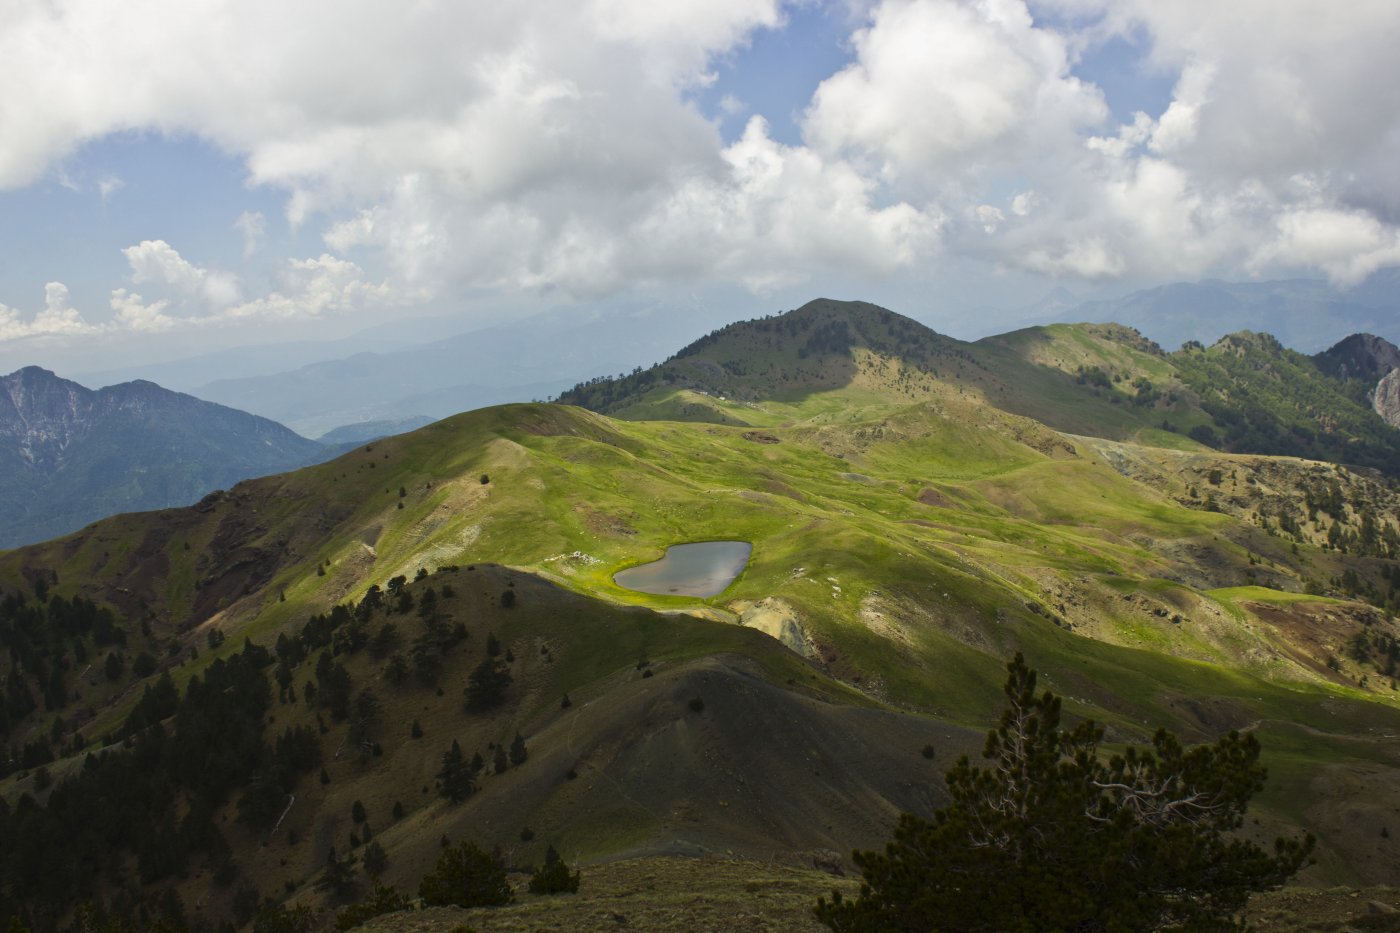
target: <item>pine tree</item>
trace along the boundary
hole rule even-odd
[[[386,663],[384,670],[385,677],[392,686],[398,687],[405,683],[410,675],[409,664],[401,653],[396,652],[391,655]]]
[[[351,905],[340,912],[336,918],[336,930],[348,931],[362,925],[372,918],[391,913],[413,909],[409,899],[401,894],[392,886],[378,886],[369,900]],[[366,850],[366,860],[370,853]]]
[[[442,770],[437,774],[442,794],[454,803],[459,802],[472,794],[475,790],[474,774],[464,762],[459,743],[454,740],[451,747],[442,757]]]
[[[269,899],[258,910],[252,926],[253,933],[309,933],[315,926],[315,915],[311,908],[305,905],[289,908]]]
[[[952,803],[928,821],[905,813],[885,851],[854,854],[865,879],[857,899],[819,899],[815,915],[829,927],[843,931],[908,931],[934,928],[964,931],[1082,931],[1187,929],[1204,932],[1242,929],[1235,919],[1252,892],[1281,885],[1309,860],[1314,839],[1276,840],[1273,856],[1251,842],[1226,835],[1241,827],[1248,800],[1264,786],[1257,739],[1232,732],[1214,744],[1185,749],[1166,731],[1158,731],[1150,748],[1133,747],[1104,761],[1098,749],[1104,730],[1089,720],[1068,731],[1059,728],[1060,702],[1051,692],[1035,697],[1035,677],[1018,654],[1008,666],[1008,707],[982,753],[993,765],[975,768],[964,755],[946,776]]]
[[[510,747],[510,760],[513,765],[518,766],[524,763],[528,759],[528,754],[525,743],[521,735],[517,733]]]
[[[369,877],[377,881],[388,864],[388,857],[383,848],[377,840],[368,844],[363,854],[362,859],[364,870]]]
[[[493,772],[496,774],[502,774],[508,769],[509,765],[506,751],[503,745],[498,744],[495,749],[493,764]]]
[[[428,906],[458,905],[462,907],[493,906],[509,904],[514,900],[499,853],[488,853],[468,841],[446,848],[441,854],[434,870],[422,879],[418,892]]]
[[[492,708],[500,704],[504,699],[505,692],[513,680],[505,664],[498,659],[486,658],[469,675],[468,686],[464,689],[468,711],[480,711]]]
[[[343,859],[338,857],[333,846],[328,852],[324,869],[321,877],[315,887],[319,890],[329,890],[340,896],[350,893],[355,887],[354,867],[355,859],[353,855],[348,855]]]
[[[536,872],[530,880],[528,888],[531,893],[545,895],[563,893],[577,893],[581,876],[580,872],[570,873],[567,866],[551,844],[547,849],[544,866]]]
[[[350,715],[351,723],[348,739],[352,744],[363,745],[369,741],[373,733],[373,729],[380,719],[381,706],[376,695],[370,689],[365,689],[355,696]]]

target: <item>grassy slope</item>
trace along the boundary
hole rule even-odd
[[[766,398],[716,397],[672,384],[632,405],[702,407],[703,423],[612,420],[576,409],[536,404],[478,411],[360,448],[329,464],[241,486],[192,510],[116,518],[42,547],[0,556],[0,579],[16,580],[39,567],[58,569],[61,590],[94,592],[121,606],[186,656],[209,626],[262,640],[393,575],[486,561],[508,563],[609,602],[732,621],[747,602],[780,599],[801,623],[817,661],[810,666],[753,631],[643,613],[620,627],[607,614],[501,619],[486,608],[470,609],[526,654],[565,638],[547,678],[517,697],[510,725],[470,726],[465,747],[497,740],[522,723],[556,776],[535,789],[505,785],[454,815],[421,791],[410,819],[381,839],[400,853],[395,870],[407,880],[432,857],[426,826],[440,823],[507,841],[518,825],[491,821],[492,805],[543,813],[581,856],[630,851],[676,835],[686,813],[703,813],[688,837],[708,846],[745,839],[745,821],[716,819],[723,789],[695,782],[720,756],[738,776],[752,766],[723,739],[749,730],[743,706],[725,710],[716,744],[690,740],[682,701],[703,683],[777,687],[761,708],[791,711],[800,736],[859,734],[855,721],[817,717],[806,704],[818,696],[836,711],[885,708],[913,713],[878,732],[911,748],[926,723],[954,749],[969,748],[1000,707],[1001,659],[1020,647],[1075,714],[1107,721],[1113,741],[1139,740],[1163,723],[1201,740],[1233,727],[1259,727],[1276,777],[1259,808],[1265,828],[1300,822],[1325,836],[1320,878],[1390,879],[1394,868],[1361,860],[1363,841],[1346,827],[1400,804],[1400,760],[1377,736],[1400,728],[1393,695],[1379,679],[1359,690],[1355,664],[1333,673],[1319,662],[1360,626],[1362,607],[1342,601],[1323,610],[1280,593],[1340,568],[1337,556],[1305,545],[1297,555],[1238,516],[1188,508],[1184,489],[1217,456],[1085,441],[985,405],[975,378],[954,387],[878,361],[853,369],[793,356],[804,383]],[[711,601],[648,596],[616,588],[610,575],[678,541],[738,537],[755,543],[754,560],[728,591]],[[308,878],[354,797],[431,784],[438,749],[394,760],[387,770],[337,776],[302,828],[316,843],[283,866],[268,852],[259,875],[274,884]],[[579,748],[562,728],[556,701],[564,690],[586,699],[592,784],[557,781]],[[455,688],[415,712],[395,701],[399,727],[418,714],[438,737],[459,717]],[[821,782],[790,769],[786,781],[808,794],[853,767],[830,749]],[[950,344],[927,351],[947,372],[992,377]],[[654,796],[633,807],[637,787],[697,787],[693,800]],[[861,815],[905,801],[889,790],[839,812]],[[1075,393],[1067,372],[1042,366],[1036,387]],[[1333,794],[1370,775],[1360,814]],[[633,664],[641,651],[668,670],[643,684]],[[667,710],[654,734],[626,730],[658,705]],[[852,845],[852,816],[822,840],[839,849]],[[1127,409],[1089,396],[1073,418]],[[693,770],[656,780],[657,762],[694,761]],[[119,702],[86,733],[108,728],[125,709]],[[757,668],[708,663],[722,656],[752,657]],[[209,661],[208,653],[177,668],[180,681]],[[1301,608],[1295,618],[1266,614],[1269,603]],[[666,754],[628,758],[655,738]],[[784,822],[792,846],[813,842]],[[767,798],[744,812],[778,812]],[[811,813],[834,806],[813,798]]]
[[[829,641],[857,672],[885,671],[887,658],[871,656],[860,614],[865,601],[922,602],[917,578],[950,593],[946,624],[922,625],[919,637],[938,645],[959,623],[984,628],[998,610],[1045,602],[1046,576],[1116,576],[1165,580],[1176,568],[1137,541],[1220,541],[1216,586],[1244,581],[1247,547],[1230,542],[1234,534],[1262,549],[1269,543],[1222,516],[1188,509],[1135,485],[1092,456],[1073,457],[1052,446],[1052,457],[1006,436],[1019,429],[1033,445],[1049,443],[1031,427],[990,415],[984,430],[969,430],[969,413],[947,417],[934,405],[921,405],[879,422],[772,429],[773,444],[752,440],[747,429],[710,425],[691,430],[667,423],[612,423],[585,413],[529,406],[470,414],[281,479],[257,502],[222,502],[184,535],[171,535],[170,572],[151,578],[151,602],[164,602],[171,622],[189,601],[196,557],[238,515],[259,537],[251,545],[286,553],[257,599],[237,601],[227,625],[249,616],[249,634],[260,635],[395,574],[448,562],[491,558],[545,572],[580,590],[665,609],[694,602],[627,592],[610,583],[612,571],[654,557],[675,541],[735,537],[760,543],[750,567],[714,609],[728,599],[779,596],[795,605],[817,639]],[[101,526],[61,566],[63,579],[124,579],[153,560],[134,539],[144,533],[140,519],[126,518]],[[889,696],[902,702],[929,703],[916,677]],[[305,502],[317,513],[341,519],[322,536],[307,521]],[[69,547],[57,542],[37,563],[48,564]],[[982,635],[961,640],[1000,651]],[[322,558],[331,562],[325,577],[313,573]],[[578,550],[599,563],[566,559]],[[198,545],[187,553],[177,537]]]
[[[778,598],[794,609],[824,670],[876,702],[916,710],[947,722],[981,728],[997,713],[1001,659],[1019,646],[1066,697],[1072,711],[1106,720],[1126,740],[1167,722],[1196,739],[1255,722],[1296,724],[1313,731],[1296,773],[1310,776],[1322,762],[1372,762],[1375,749],[1353,747],[1351,733],[1400,726],[1387,690],[1358,691],[1332,672],[1303,664],[1279,650],[1288,639],[1269,626],[1238,624],[1239,598],[1171,581],[1181,570],[1161,545],[1214,543],[1214,587],[1245,581],[1250,530],[1228,516],[1192,510],[1149,490],[1032,422],[952,399],[886,410],[877,421],[841,422],[832,413],[878,408],[819,395],[785,405],[785,428],[612,421],[577,409],[520,405],[472,413],[358,450],[330,464],[241,487],[203,512],[173,512],[154,534],[151,517],[124,517],[4,562],[12,576],[22,564],[58,566],[63,587],[80,580],[121,586],[173,628],[199,579],[198,598],[223,589],[227,605],[204,624],[262,640],[370,584],[418,570],[492,559],[527,569],[617,604],[686,610],[733,620],[733,601]],[[725,595],[706,601],[625,592],[610,582],[616,568],[657,557],[668,543],[711,538],[741,538],[755,543],[754,560]],[[246,597],[230,587],[240,570],[197,569],[201,555],[224,553],[235,562],[250,553],[275,552],[280,557]],[[636,658],[634,645],[612,639],[585,652],[575,684],[588,684]],[[717,642],[649,649],[654,657],[701,658],[720,650]],[[794,681],[795,656],[780,651],[763,667],[770,682]],[[137,571],[165,561],[172,570],[146,573],[142,593]],[[182,679],[209,659],[207,654],[180,669]],[[1174,625],[1158,608],[1191,619]]]

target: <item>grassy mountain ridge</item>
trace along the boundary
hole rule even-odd
[[[1227,336],[1208,349],[1193,343],[1170,355],[1136,331],[1119,325],[1051,325],[966,343],[939,335],[912,320],[866,303],[817,300],[784,315],[734,324],[697,341],[658,367],[576,386],[558,400],[626,418],[772,423],[759,413],[717,408],[715,400],[809,402],[839,390],[844,404],[861,392],[873,393],[875,405],[956,396],[972,398],[1063,431],[1184,449],[1203,444],[1232,452],[1289,455],[1347,463],[1394,473],[1400,460],[1400,434],[1315,360],[1285,348],[1271,337],[1244,332]],[[846,416],[861,409],[843,404]]]
[[[180,691],[251,641],[272,651],[267,678],[285,681],[270,717],[316,734],[330,783],[308,772],[288,789],[298,801],[274,837],[239,824],[238,793],[214,805],[241,879],[220,887],[208,873],[133,885],[143,898],[170,889],[230,913],[244,883],[262,894],[320,902],[311,888],[330,851],[365,838],[348,813],[361,799],[402,889],[430,864],[442,833],[501,843],[524,863],[552,840],[570,859],[725,849],[810,861],[811,851],[871,844],[902,807],[926,811],[938,802],[939,773],[997,714],[1003,658],[1022,649],[1073,715],[1099,718],[1114,743],[1139,741],[1164,724],[1197,741],[1236,727],[1259,731],[1274,779],[1256,811],[1262,833],[1303,825],[1323,838],[1315,880],[1391,881],[1397,861],[1376,829],[1400,803],[1400,757],[1382,737],[1400,728],[1397,694],[1400,498],[1388,480],[1328,463],[1218,452],[1166,431],[1182,448],[1141,443],[1163,409],[1130,401],[1162,384],[1191,404],[1161,356],[1126,330],[1059,328],[970,345],[930,336],[884,311],[824,304],[705,339],[654,371],[581,388],[584,400],[628,418],[562,405],[516,405],[465,413],[303,470],[241,483],[190,508],[115,517],[63,538],[0,556],[0,586],[30,605],[82,597],[113,608],[125,645],[80,632],[4,645],[4,667],[33,701],[3,739],[29,762],[0,786],[4,800],[37,793],[39,757],[113,736],[165,669]],[[611,576],[683,540],[742,539],[754,544],[751,562],[726,592],[707,601],[620,589]],[[483,771],[478,794],[452,805],[433,786],[451,739],[486,758],[519,731],[531,759],[499,776]],[[511,679],[501,706],[467,711],[462,695],[494,636]],[[332,705],[368,688],[379,699],[372,754],[359,755],[355,716]],[[995,404],[1019,384],[1065,425],[1110,421],[1093,437]],[[73,755],[47,765],[53,781],[84,767]],[[695,421],[639,418],[696,406]],[[49,611],[38,629],[57,632],[65,613]],[[394,655],[410,666],[408,680],[396,683]],[[123,669],[107,679],[107,659],[119,653]],[[143,652],[155,669],[134,673]]]
[[[1228,336],[1206,350],[1185,349],[1172,358],[1180,374],[1201,398],[1201,407],[1212,416],[1220,430],[1220,442],[1231,451],[1297,455],[1373,468],[1395,475],[1400,432],[1385,423],[1369,406],[1358,403],[1333,379],[1322,374],[1314,360],[1283,347],[1271,336],[1245,332]]]
[[[878,422],[771,429],[756,441],[745,428],[706,426],[695,436],[664,424],[613,422],[581,411],[541,406],[486,410],[362,448],[330,464],[241,486],[160,520],[122,515],[80,535],[21,552],[7,561],[11,573],[49,566],[130,613],[143,611],[173,632],[207,620],[269,632],[308,607],[324,609],[376,582],[463,555],[494,555],[518,566],[531,566],[575,588],[663,608],[688,602],[626,593],[610,583],[610,570],[660,552],[642,542],[728,535],[766,541],[734,595],[783,599],[836,647],[853,633],[841,627],[820,632],[823,617],[857,618],[887,602],[893,615],[925,613],[922,595],[905,581],[933,573],[959,592],[947,623],[973,607],[973,618],[1011,601],[1047,609],[1041,580],[1062,573],[1178,575],[1210,588],[1243,583],[1265,572],[1248,557],[1266,553],[1278,566],[1269,579],[1301,591],[1306,574],[1325,574],[1335,564],[1322,552],[1295,560],[1282,540],[1216,513],[1147,492],[1099,458],[1028,421],[1010,421],[984,406],[965,404],[962,411],[925,403]],[[1213,541],[1210,559],[1168,565],[1132,540],[1143,533],[1156,540]],[[794,569],[824,560],[866,579],[828,608],[827,586]],[[836,650],[834,664],[877,669],[890,679],[906,664],[852,660]]]

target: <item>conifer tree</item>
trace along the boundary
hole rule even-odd
[[[380,876],[389,865],[389,856],[381,845],[376,841],[365,847],[363,860],[364,864],[364,873],[378,881]]]
[[[496,906],[510,903],[514,900],[499,853],[484,851],[470,842],[464,841],[454,846],[447,847],[441,854],[434,870],[422,879],[418,892],[428,906],[456,905],[461,907]]]
[[[329,890],[340,896],[350,893],[355,887],[354,867],[355,859],[354,855],[348,855],[343,859],[338,856],[333,846],[328,852],[324,869],[321,877],[315,887],[319,890]]]
[[[459,743],[454,740],[449,750],[443,754],[442,767],[437,777],[439,781],[442,795],[454,803],[459,802],[472,794],[475,790],[474,774],[464,761]]]
[[[544,866],[536,872],[529,882],[528,888],[531,893],[542,894],[573,893],[577,892],[581,876],[580,872],[571,872],[551,844],[547,849]]]
[[[263,903],[253,922],[253,933],[307,933],[315,927],[315,916],[310,907],[303,905],[289,908],[269,899]]]
[[[1098,752],[1104,729],[1091,721],[1060,729],[1060,700],[1051,693],[1035,696],[1035,675],[1017,653],[1004,688],[1010,704],[984,746],[989,768],[974,767],[965,755],[945,776],[953,802],[928,821],[905,813],[884,852],[857,852],[854,857],[865,878],[858,898],[818,900],[816,917],[833,930],[850,931],[1091,931],[1188,929],[1202,933],[1243,929],[1237,917],[1252,892],[1281,885],[1309,860],[1314,839],[1276,840],[1273,854],[1231,833],[1241,827],[1247,803],[1265,782],[1256,738],[1232,732],[1214,744],[1185,748],[1165,730],[1158,731],[1150,748],[1132,747],[1107,759]]]
[[[503,701],[506,690],[513,680],[505,664],[497,658],[486,658],[469,675],[468,686],[464,689],[468,711],[481,711],[495,707]]]

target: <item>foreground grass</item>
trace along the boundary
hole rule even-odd
[[[481,933],[513,931],[564,930],[586,933],[624,929],[655,931],[741,930],[774,933],[816,933],[825,929],[811,915],[816,898],[838,888],[848,895],[858,890],[857,880],[810,869],[728,858],[658,857],[623,861],[586,868],[578,895],[536,896],[525,893],[526,878],[515,879],[518,903],[509,907],[489,909],[438,908],[387,915],[373,920],[358,929],[388,933],[457,930],[461,925]]]
[[[585,868],[579,894],[547,897],[527,894],[525,876],[514,878],[518,902],[510,907],[488,909],[432,908],[377,917],[358,929],[379,933],[445,933],[465,927],[483,933],[548,930],[591,932],[625,929],[653,931],[764,931],[768,933],[816,933],[826,929],[811,917],[815,901],[835,888],[850,896],[858,890],[858,877],[838,877],[815,869],[728,858],[657,857],[627,860]],[[1400,931],[1400,890],[1391,887],[1315,889],[1294,887],[1254,896],[1246,913],[1251,929],[1264,933],[1301,933],[1305,931]]]

